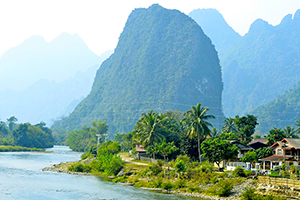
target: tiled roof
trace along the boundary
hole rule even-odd
[[[267,144],[267,142],[268,140],[263,138],[261,139],[252,139],[248,144],[248,145],[256,142],[260,142],[266,144]]]
[[[273,155],[262,159],[258,159],[261,161],[281,161],[285,158],[284,157],[283,155]],[[289,155],[287,155],[285,156],[286,160],[293,158],[293,156]]]
[[[146,152],[146,150],[140,147],[136,147],[136,151],[142,153],[142,152]]]
[[[300,149],[300,138],[285,138],[281,141],[285,140],[291,145],[297,149]]]
[[[234,140],[230,140],[228,141],[232,144],[235,144],[238,148],[240,150],[253,150],[253,148],[247,145],[241,143],[241,142]]]

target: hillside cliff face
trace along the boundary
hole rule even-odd
[[[120,133],[132,131],[133,127],[143,112],[153,109],[158,112],[164,112],[170,110],[177,110],[186,111],[198,103],[210,108],[209,113],[215,115],[217,119],[212,122],[214,126],[219,126],[224,119],[221,106],[221,98],[223,86],[221,75],[221,69],[216,51],[210,40],[203,32],[199,25],[189,17],[176,10],[168,10],[158,5],[153,5],[147,9],[135,9],[130,15],[114,52],[108,60],[104,61],[97,72],[91,92],[75,109],[68,118],[54,123],[53,128],[62,128],[70,130],[75,128],[80,129],[82,125],[90,125],[91,121],[102,120],[107,120],[110,133]]]

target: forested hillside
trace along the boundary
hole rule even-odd
[[[291,89],[287,91],[282,95],[268,103],[258,107],[253,112],[258,118],[260,124],[258,128],[262,133],[266,133],[274,127],[283,129],[286,126],[293,126],[300,117],[300,83],[299,83]]]
[[[203,32],[199,25],[189,17],[176,10],[168,10],[156,4],[146,9],[136,9],[131,13],[121,34],[116,49],[109,59],[103,62],[98,71],[91,92],[75,109],[68,117],[54,123],[52,127],[55,130],[67,130],[80,129],[82,125],[90,126],[91,121],[106,120],[109,128],[109,133],[123,133],[131,131],[143,112],[147,112],[152,109],[157,112],[164,112],[170,110],[186,111],[198,103],[210,108],[209,114],[215,115],[216,119],[212,121],[214,126],[221,126],[224,117],[222,112],[221,99],[223,85],[221,75],[221,69],[216,51],[210,40]]]
[[[258,106],[268,102],[282,94],[299,82],[300,72],[300,53],[299,49],[300,43],[300,10],[298,10],[293,17],[290,13],[283,19],[279,25],[273,26],[269,24],[261,19],[256,20],[251,26],[249,32],[237,42],[226,52],[220,58],[223,71],[224,90],[223,95],[223,106],[225,115],[230,116],[234,116],[237,114],[243,114],[254,109]]]

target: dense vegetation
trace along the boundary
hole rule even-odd
[[[54,141],[53,137],[52,136],[52,130],[46,126],[45,122],[41,122],[35,125],[31,125],[30,123],[25,123],[17,124],[17,120],[18,121],[16,117],[13,116],[8,119],[7,118],[7,123],[6,123],[2,121],[0,123],[0,145],[9,145],[25,147],[32,148],[46,148],[53,147]],[[22,150],[22,148],[18,149]]]
[[[260,131],[263,133],[265,133],[274,127],[281,128],[288,126],[292,126],[295,124],[296,120],[300,118],[300,108],[299,104],[300,96],[300,83],[299,83],[291,89],[287,91],[282,95],[279,96],[275,99],[268,103],[258,107],[253,112],[259,119],[260,125],[258,126]]]
[[[300,54],[299,50],[300,40],[299,36],[300,24],[300,10],[298,10],[292,19],[292,14],[286,15],[279,25],[273,26],[260,19],[256,20],[251,26],[248,33],[237,42],[233,44],[227,52],[221,54],[220,60],[223,67],[223,79],[224,83],[223,102],[223,106],[225,115],[243,114],[247,111],[251,111],[258,106],[268,102],[292,87],[299,82],[300,68]]]
[[[217,53],[209,38],[203,32],[197,23],[189,17],[178,11],[165,9],[156,4],[147,9],[136,9],[130,15],[114,52],[101,66],[97,72],[91,93],[82,101],[68,117],[54,123],[52,127],[54,131],[79,129],[84,125],[88,126],[90,122],[100,119],[108,121],[110,138],[113,139],[113,133],[126,133],[132,130],[141,113],[152,109],[156,112],[164,113],[169,110],[176,110],[185,111],[200,101],[203,105],[211,108],[210,112],[217,118],[209,121],[219,128],[224,119],[221,106],[221,95],[223,87],[221,76],[221,69]]]

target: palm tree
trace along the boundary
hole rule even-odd
[[[184,113],[184,117],[182,121],[185,123],[187,130],[187,134],[188,134],[190,138],[197,137],[198,141],[198,147],[199,159],[201,163],[201,155],[200,148],[201,140],[204,140],[209,133],[210,132],[209,127],[213,127],[211,123],[207,121],[208,119],[215,118],[213,115],[207,115],[206,112],[210,109],[206,107],[203,107],[198,103],[196,107],[192,105],[192,109],[187,111]]]
[[[283,130],[285,137],[290,138],[296,138],[297,136],[296,137],[296,132],[294,127],[286,126]]]
[[[153,110],[151,110],[147,113],[143,113],[141,119],[139,120],[134,128],[137,134],[138,142],[146,146],[151,145],[155,142],[159,143],[165,139],[164,132],[164,127],[162,126],[164,118],[162,115],[158,115],[157,113],[153,113]]]
[[[297,135],[299,135],[300,133],[300,119],[297,119],[295,124],[293,124],[297,127],[296,130]]]
[[[231,132],[237,134],[238,132],[236,127],[234,123],[234,119],[230,117],[228,119],[227,117],[225,121],[224,119],[224,123],[223,121],[224,124],[221,130],[223,134],[224,133],[229,133]]]
[[[216,127],[213,127],[210,131],[210,136],[213,138],[217,137],[218,135],[219,137],[220,132],[218,131]]]

